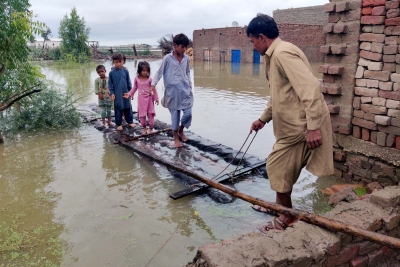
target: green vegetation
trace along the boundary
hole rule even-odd
[[[78,15],[76,8],[71,9],[70,17],[66,14],[60,23],[59,30],[59,35],[62,40],[60,48],[61,54],[61,60],[68,62],[77,62],[81,63],[85,62],[90,61],[90,57],[91,53],[89,48],[87,44],[90,32],[90,29],[86,27],[85,20]]]
[[[360,197],[368,193],[367,192],[367,191],[365,187],[356,187],[358,188],[354,188],[354,190],[357,195],[358,196]]]
[[[14,108],[9,110],[0,120],[0,126],[4,131],[16,133],[22,131],[44,130],[53,129],[71,129],[80,126],[80,116],[75,107],[72,93],[63,93],[60,87],[48,81],[44,81],[42,85],[42,92],[31,97],[27,97],[24,101],[24,106],[20,109]]]

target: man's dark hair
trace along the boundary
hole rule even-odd
[[[98,65],[96,68],[96,72],[102,69],[106,70],[105,66],[103,65]]]
[[[123,61],[123,55],[121,54],[113,54],[112,57],[112,61],[116,60],[121,61]]]
[[[258,38],[259,34],[264,34],[267,38],[271,39],[276,39],[279,35],[279,31],[276,23],[273,18],[269,16],[264,14],[258,13],[256,17],[251,20],[246,30],[246,33],[248,37],[251,33],[251,35],[257,38]]]
[[[176,35],[173,37],[173,44],[179,45],[183,45],[184,47],[188,47],[189,43],[189,39],[185,34],[181,33]]]

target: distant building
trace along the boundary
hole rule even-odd
[[[61,41],[61,39],[52,39],[44,42],[43,40],[35,40],[35,42],[33,43],[28,43],[28,47],[29,46],[37,48],[42,48],[43,46],[43,42],[45,43],[44,46],[45,48],[52,49],[60,47]]]
[[[195,30],[193,33],[194,55],[194,61],[200,61],[240,62],[255,63],[263,62],[263,59],[257,51],[255,51],[246,34],[246,26],[240,27],[239,26],[220,28]],[[326,13],[323,10],[323,6],[312,6],[314,7],[295,8],[274,11],[274,20],[276,13],[278,27],[280,31],[280,36],[282,40],[290,42],[300,47],[311,62],[323,61],[323,54],[319,53],[319,48],[325,44],[325,35],[323,32],[323,27],[327,22],[328,18]]]

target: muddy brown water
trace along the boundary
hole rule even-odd
[[[166,168],[111,142],[107,137],[89,125],[83,125],[79,130],[57,133],[23,134],[16,136],[6,136],[5,144],[0,145],[0,237],[0,266],[87,266],[182,266],[193,259],[199,246],[256,230],[272,217],[252,211],[250,204],[240,200],[227,204],[217,204],[205,194],[196,194],[177,200],[170,199],[169,194],[185,188],[181,181],[174,178]],[[194,88],[193,124],[189,131],[238,150],[247,136],[251,122],[259,117],[266,104],[267,88],[263,65],[196,62],[192,69]],[[320,213],[326,209],[325,199],[317,191],[336,182],[332,177],[317,179],[307,171],[303,171],[293,193],[295,208]],[[94,79],[98,76],[94,70],[56,70],[51,66],[43,65],[42,69],[47,78],[68,85],[81,99],[81,103],[97,103],[96,96],[92,93]],[[270,190],[268,179],[243,179],[234,185],[239,191],[273,202],[276,194]],[[266,158],[271,150],[274,140],[272,125],[268,124],[257,136],[248,152],[260,158]],[[157,119],[168,122],[170,118],[167,109],[156,107]],[[126,65],[132,77],[136,71],[137,61],[128,61]],[[153,75],[160,64],[160,60],[150,61]],[[158,89],[161,96],[164,88],[161,82]],[[104,62],[108,72],[111,67],[110,62]],[[133,100],[133,109],[137,109],[137,101]],[[314,63],[315,72],[319,63]]]

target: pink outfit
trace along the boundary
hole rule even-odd
[[[150,90],[152,79],[150,78],[142,82],[138,77],[135,77],[134,82],[133,88],[130,90],[129,94],[132,98],[138,90],[138,116],[140,120],[142,126],[144,127],[146,126],[146,122],[145,118],[148,117],[149,121],[149,127],[152,129],[154,125],[154,118],[156,114],[154,107],[154,102],[159,100],[156,88],[153,92],[153,95],[150,95]]]

